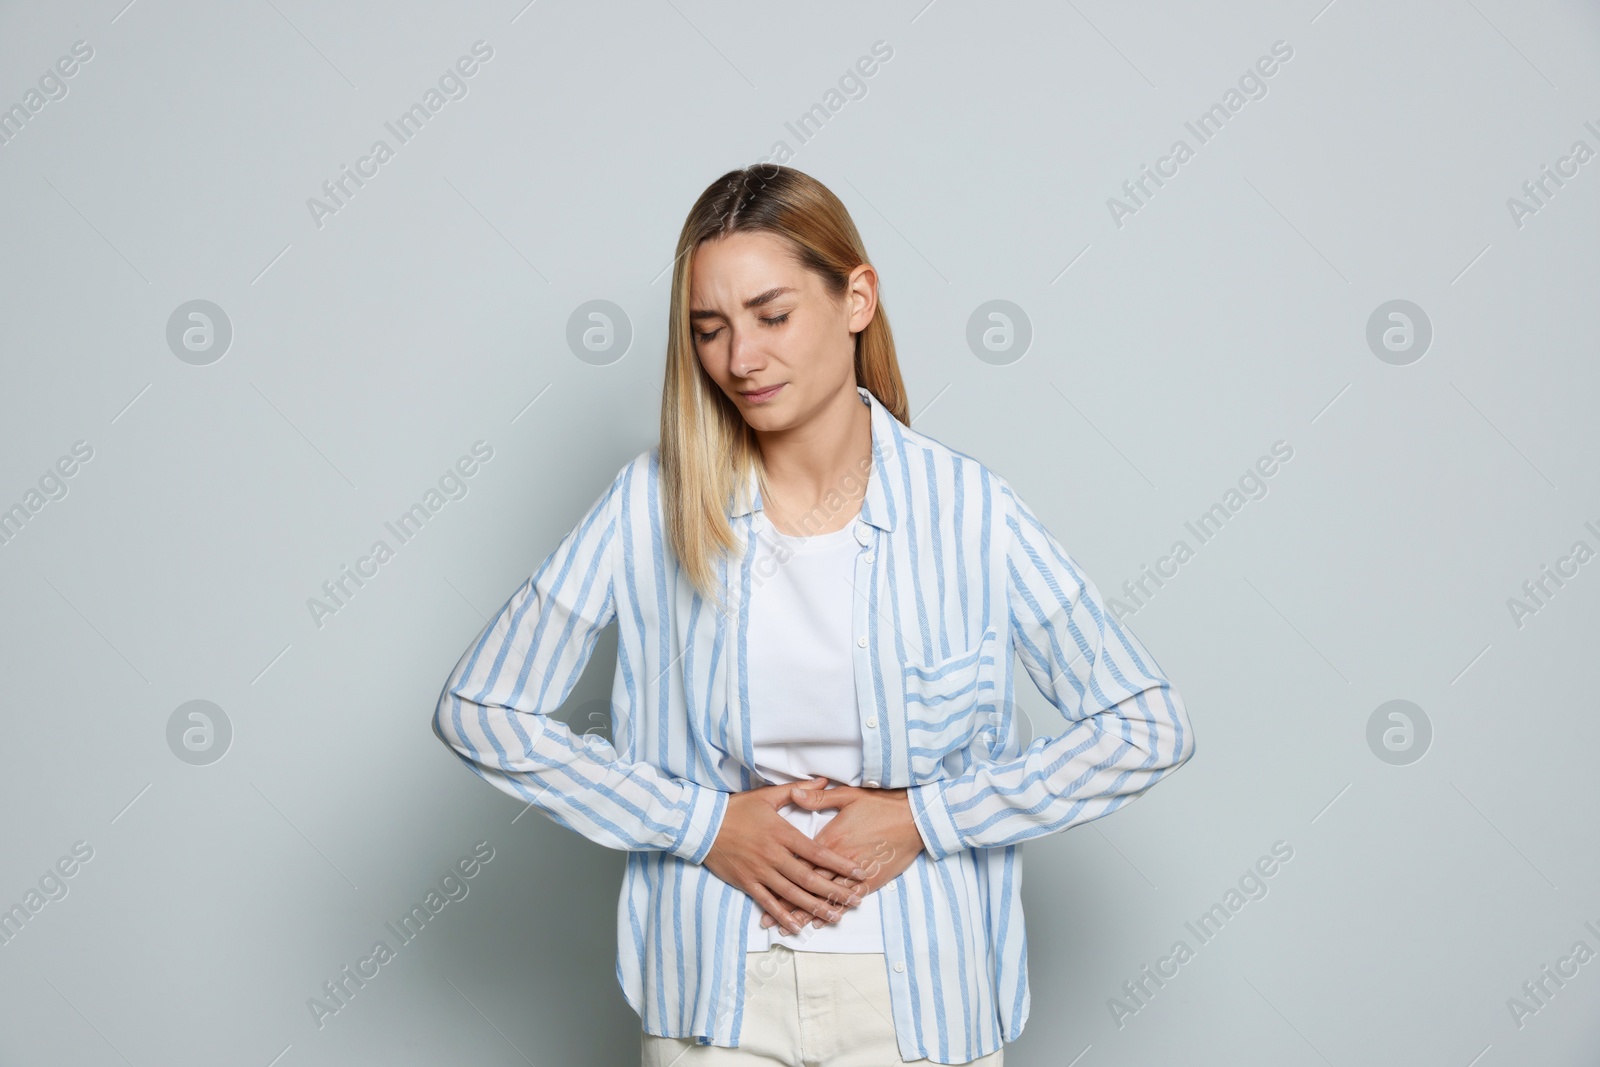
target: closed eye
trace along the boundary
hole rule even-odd
[[[788,320],[790,313],[785,313],[769,318],[763,317],[758,320],[764,324],[773,327],[781,325]],[[708,342],[715,338],[721,331],[720,327],[716,330],[706,332],[694,331],[695,338],[702,343]]]

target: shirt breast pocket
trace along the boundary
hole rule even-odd
[[[958,754],[977,739],[987,746],[998,707],[997,684],[997,631],[990,627],[974,647],[930,663],[908,662],[903,668],[908,755],[911,778],[917,784],[942,777],[942,767],[949,756],[953,771],[963,765]]]

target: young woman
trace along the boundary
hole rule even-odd
[[[593,841],[629,853],[617,916],[619,985],[643,1024],[644,1067],[732,1064],[1002,1064],[1003,1044],[1019,1037],[1031,1007],[1021,900],[1022,842],[1098,819],[1138,796],[1193,755],[1195,740],[1180,695],[1006,478],[909,426],[909,407],[875,273],[847,210],[821,183],[789,167],[757,166],[723,175],[698,198],[681,232],[673,281],[659,446],[634,457],[468,648],[443,688],[432,723],[438,736],[482,778]],[[610,742],[551,719],[578,680],[602,628],[619,624]],[[1013,696],[1014,656],[1068,726],[1023,744]]]

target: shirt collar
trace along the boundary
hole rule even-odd
[[[895,418],[867,388],[858,385],[856,389],[863,403],[869,406],[871,413],[872,455],[873,459],[859,520],[886,531],[894,529],[899,510],[898,501],[892,492],[893,474],[897,467],[898,451],[896,444]],[[748,475],[746,501],[733,501],[728,512],[730,519],[765,509],[754,469]]]

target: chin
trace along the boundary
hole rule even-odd
[[[742,410],[745,422],[754,429],[768,432],[780,430],[787,428],[788,424],[787,420],[777,418],[772,413],[760,410],[752,411]]]

